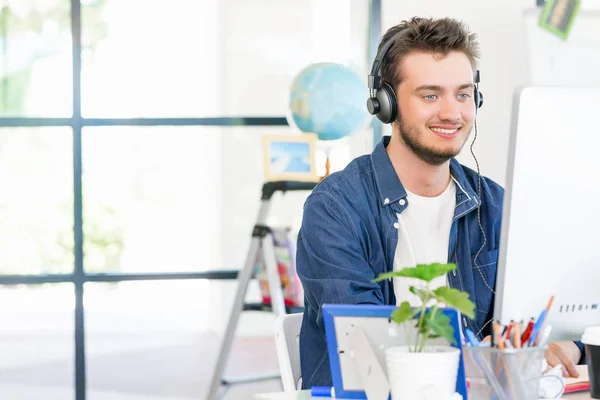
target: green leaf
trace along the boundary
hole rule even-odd
[[[402,302],[399,307],[394,310],[391,315],[391,319],[395,322],[399,324],[400,324],[409,319],[412,318],[413,314],[414,314],[409,303],[407,302]]]
[[[398,277],[401,276],[400,273],[400,271],[394,271],[390,272],[384,273],[378,275],[375,279],[374,279],[371,281],[375,283],[377,282],[390,279],[394,277]]]
[[[434,291],[435,294],[438,301],[456,309],[461,313],[467,316],[472,319],[474,319],[474,312],[475,306],[473,302],[469,300],[469,294],[453,288],[447,287],[440,287]]]
[[[372,282],[377,282],[397,277],[406,277],[419,279],[428,282],[430,282],[437,277],[442,276],[455,269],[456,269],[456,265],[452,263],[447,264],[434,263],[430,264],[418,264],[415,268],[407,267],[400,270],[379,274]]]
[[[420,264],[413,268],[404,268],[396,272],[395,276],[404,277],[414,278],[422,280],[428,282],[430,282],[437,277],[445,275],[456,268],[456,264],[446,264],[435,263],[431,264]]]
[[[431,338],[436,337],[444,337],[450,343],[454,345],[457,343],[454,337],[454,330],[450,323],[450,318],[438,310],[433,318],[431,318],[431,311],[429,311],[427,317],[425,320],[427,326],[435,333],[429,337]]]

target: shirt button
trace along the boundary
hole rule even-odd
[[[384,204],[388,204],[390,202],[389,198],[385,198],[384,203]]]
[[[399,202],[400,205],[402,206],[406,204],[406,200],[404,199],[400,199]]]
[[[399,227],[399,225],[397,222],[395,224],[394,222],[394,226],[397,230]]]

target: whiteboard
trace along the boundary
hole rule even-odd
[[[588,86],[600,87],[600,0],[584,1],[574,23],[569,36],[566,41],[539,27],[538,23],[541,13],[541,8],[526,10],[525,15],[527,53],[529,70],[529,81],[531,85],[568,86]]]
[[[496,288],[495,318],[507,324],[511,319],[528,321],[532,317],[537,318],[551,296],[555,296],[552,309],[547,320],[553,327],[551,338],[555,340],[569,340],[580,339],[585,326],[600,325],[600,164],[600,128],[588,121],[600,111],[600,88],[526,87],[516,93],[514,106],[502,224]]]

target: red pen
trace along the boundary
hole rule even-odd
[[[522,345],[526,343],[526,342],[529,338],[532,332],[534,324],[534,318],[532,317],[529,322],[523,334],[521,341]]]
[[[513,327],[514,322],[515,321],[511,320],[509,325],[507,326],[505,339],[506,341],[510,341],[511,335],[510,337],[512,327]]]

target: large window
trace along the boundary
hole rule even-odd
[[[298,1],[294,0],[177,0],[166,2],[139,0],[0,0],[0,305],[0,398],[61,399],[109,398],[116,400],[137,400],[151,395],[205,397],[220,340],[219,331],[228,315],[235,288],[234,282],[216,284],[209,279],[233,279],[243,264],[258,211],[263,180],[262,135],[269,133],[294,134],[286,120],[288,91],[295,74],[311,62],[328,61],[347,63],[366,76],[369,0]],[[275,196],[269,224],[298,227],[306,193]],[[333,168],[340,167],[369,142],[356,137],[338,149]],[[269,342],[248,339],[249,346],[258,346],[268,362],[276,364],[274,348]],[[241,351],[249,365],[259,368],[262,362]]]

